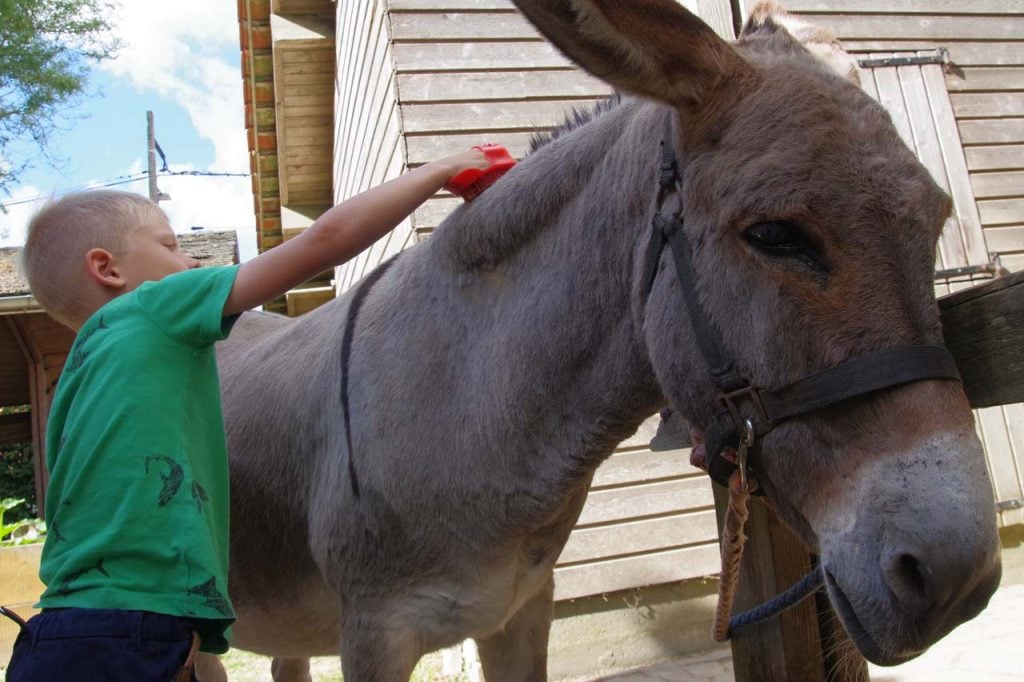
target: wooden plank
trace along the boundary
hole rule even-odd
[[[407,161],[410,167],[416,166],[446,155],[453,154],[471,147],[488,141],[485,135],[477,133],[464,134],[415,136],[408,136],[405,140],[407,147]],[[523,158],[529,150],[529,144],[534,133],[520,132],[513,132],[501,134],[501,142],[514,158]]]
[[[595,99],[569,100],[510,102],[484,102],[449,104],[410,104],[402,107],[405,132],[410,135],[444,132],[495,131],[525,131],[531,133],[536,130],[562,124],[573,109],[589,110],[595,105]]]
[[[739,682],[771,680],[797,680],[812,682],[866,680],[866,662],[857,655],[848,658],[844,665],[829,671],[825,670],[826,652],[824,647],[822,626],[835,618],[834,614],[819,615],[815,600],[808,599],[778,616],[737,634],[731,640],[735,679]],[[759,499],[752,498],[747,529],[748,538],[740,566],[734,609],[734,613],[752,608],[775,596],[804,576],[811,569],[813,558],[807,549],[775,516]],[[715,485],[715,499],[721,527],[729,493],[722,487]],[[829,636],[842,636],[839,632],[829,631]]]
[[[590,528],[578,528],[574,530],[558,559],[558,564],[563,565],[598,560],[602,560],[658,550],[701,544],[716,543],[718,539],[714,509],[699,512],[678,514],[661,518],[640,520],[609,526]]]
[[[989,68],[977,68],[955,69],[946,74],[947,86],[950,92],[960,92],[1006,90],[1024,90],[1024,67],[995,67]]]
[[[959,225],[959,238],[962,243],[967,265],[988,264],[988,253],[982,229],[982,223],[971,185],[965,158],[949,96],[947,92],[941,66],[932,64],[918,67],[926,90],[928,107],[935,126],[942,162],[949,180],[947,189],[953,200],[955,217]]]
[[[1024,345],[1024,273],[1019,272],[940,299],[939,304],[947,347],[955,357],[963,379],[965,390],[973,408],[1024,402],[1024,355],[1019,351]]]
[[[470,10],[474,11],[491,10],[515,10],[515,7],[510,0],[389,0],[389,7],[393,12],[408,11],[451,11]]]
[[[1024,168],[1024,144],[969,147],[964,150],[968,166],[970,171],[1013,170]]]
[[[903,99],[901,103],[907,114],[913,138],[912,149],[938,185],[948,193],[952,193],[956,188],[948,173],[932,108],[934,103],[929,101],[929,93],[925,87],[923,67],[919,66],[895,67]],[[962,236],[964,229],[956,215],[948,219],[940,236],[938,248],[943,269],[970,265]],[[972,208],[974,198],[969,196],[970,190],[966,169],[962,176]],[[947,123],[952,127],[952,134],[956,135],[955,122],[951,120]],[[980,220],[973,226],[980,231]],[[954,146],[959,153],[959,145],[957,140]],[[944,82],[941,86],[944,95]],[[889,70],[884,68],[878,71]]]
[[[806,21],[833,31],[841,41],[856,40],[946,40],[953,38],[963,40],[1018,41],[1024,34],[1024,15],[987,16],[983,15],[957,16],[930,15],[926,17],[896,17],[885,15],[851,15],[831,14],[805,14]]]
[[[405,104],[433,102],[478,102],[490,100],[520,100],[597,98],[611,94],[611,86],[576,69],[543,70],[542,71],[443,73],[416,73],[400,74],[398,80],[399,101]]]
[[[976,428],[982,440],[994,491],[996,503],[1020,499],[1024,496],[1013,458],[1013,454],[1006,422],[1000,406],[975,410]]]
[[[481,13],[469,12],[421,13],[391,12],[391,35],[394,42],[430,40],[435,41],[518,40],[539,38],[536,29],[521,15],[514,10]]]
[[[983,14],[1020,13],[1020,6],[1018,0],[971,0],[967,3],[962,0],[786,0],[785,5],[787,10],[796,13],[821,13],[838,12],[846,14],[867,13],[877,14],[884,13],[913,14]],[[753,0],[743,0],[748,6]]]
[[[998,227],[986,228],[986,238],[990,249],[995,253],[999,253],[1019,251],[1024,252],[1024,220],[1021,225],[1006,227]]]
[[[618,486],[641,481],[654,481],[672,478],[698,476],[704,473],[689,464],[688,450],[679,450],[655,452],[646,449],[635,451],[618,453],[609,458],[600,466],[595,474],[592,485],[592,492],[610,486]]]
[[[695,510],[709,508],[713,505],[711,486],[706,476],[637,485],[591,492],[576,525],[583,526],[672,513],[676,513],[680,510]]]
[[[986,200],[978,202],[978,206],[983,222],[988,226],[1024,224],[1024,198]]]
[[[1024,116],[1024,92],[1014,92],[1001,91],[984,93],[966,92],[951,93],[950,98],[957,118],[976,118],[1019,117]]]
[[[893,123],[901,139],[910,149],[914,149],[914,141],[912,129],[906,109],[905,101],[896,68],[879,68],[873,70],[875,83],[878,94],[878,100],[889,113]],[[875,53],[870,56],[875,58],[890,57],[894,55],[887,53]]]
[[[965,145],[990,144],[1024,143],[1024,117],[1020,118],[1009,118],[962,120],[958,125],[962,140]]]
[[[293,289],[286,294],[287,314],[292,317],[300,316],[326,303],[335,298],[335,290],[333,286]]]
[[[715,574],[718,570],[720,558],[717,544],[709,544],[601,562],[564,567],[555,569],[555,600],[570,599],[651,585],[667,583]]]
[[[480,43],[451,42],[447,43],[395,43],[393,47],[398,73],[418,72],[469,71],[479,70],[516,72],[526,69],[544,68],[549,69],[574,67],[571,63],[550,44],[540,39],[533,41],[490,42]]]

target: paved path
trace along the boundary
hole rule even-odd
[[[999,589],[984,612],[977,618],[958,628],[921,657],[903,665],[889,668],[869,665],[871,682],[995,682],[1024,680],[1024,584],[1016,584]],[[610,682],[733,682],[732,663],[728,652],[717,652],[711,655],[689,657],[610,677],[598,678]]]

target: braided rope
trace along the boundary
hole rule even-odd
[[[730,624],[730,616],[735,595],[740,564],[746,539],[744,527],[749,515],[749,491],[742,488],[739,471],[734,471],[729,480],[729,501],[722,534],[722,569],[719,582],[718,601],[712,632],[715,642],[725,642],[729,638]]]
[[[743,488],[739,471],[734,471],[729,480],[729,500],[722,535],[722,567],[719,584],[718,601],[712,632],[715,642],[725,642],[738,630],[772,617],[792,607],[822,587],[824,583],[824,574],[820,568],[813,569],[799,581],[774,598],[755,608],[730,618],[738,580],[739,568],[747,538],[744,532],[746,522],[749,517],[749,497],[757,485],[751,480],[747,489]]]
[[[765,603],[757,607],[732,618],[729,625],[729,635],[733,634],[738,630],[776,615],[794,606],[808,596],[822,587],[824,583],[824,576],[822,570],[816,568],[808,573],[799,581],[790,587],[786,591]]]

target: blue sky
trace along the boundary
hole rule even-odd
[[[68,189],[85,187],[146,170],[146,110],[154,111],[157,139],[167,156],[170,168],[177,171],[249,172],[244,125],[236,5],[226,0],[177,0],[173,3],[155,3],[150,0],[123,0],[113,23],[123,45],[116,58],[95,69],[90,82],[93,93],[72,111],[67,122],[52,137],[49,149],[58,162],[55,168],[42,161],[22,176],[11,197],[0,197],[0,202],[19,202]],[[164,177],[159,180],[160,189],[172,197],[161,204],[178,233],[199,225],[208,229],[237,229],[244,258],[255,253],[255,237],[250,180],[246,177]],[[32,201],[10,206],[7,215],[0,214],[0,245],[16,245],[24,240],[24,227],[37,205]],[[117,187],[147,195],[146,179]]]

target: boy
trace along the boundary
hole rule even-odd
[[[195,679],[192,668],[197,649],[220,654],[229,648],[225,631],[235,617],[227,595],[229,480],[213,342],[226,338],[237,315],[358,254],[391,229],[460,172],[489,167],[485,153],[475,149],[424,166],[333,207],[301,235],[237,267],[195,269],[199,263],[178,251],[176,237],[160,208],[140,196],[107,190],[70,195],[45,207],[33,218],[24,250],[24,266],[32,292],[51,315],[77,332],[52,404],[47,432],[47,462],[50,473],[46,513],[49,528],[39,574],[47,587],[38,604],[44,611],[22,626],[7,673],[8,682],[48,680],[161,681]]]

